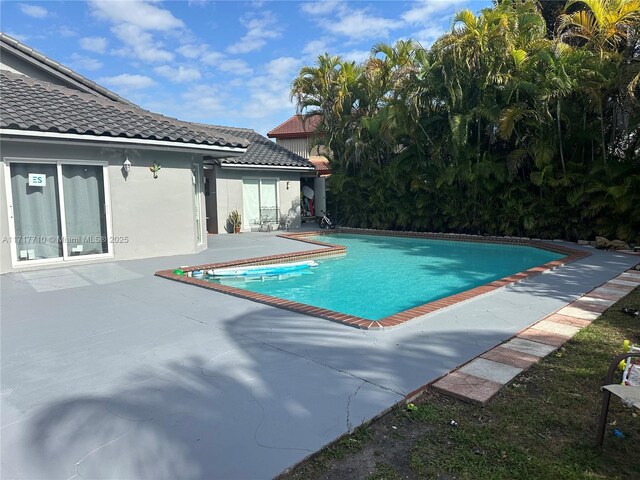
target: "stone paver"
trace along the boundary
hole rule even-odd
[[[635,285],[627,285],[619,283],[611,282],[612,281],[605,283],[603,287],[611,290],[621,292],[623,295],[631,291],[635,288]]]
[[[590,295],[583,296],[580,300],[581,301],[592,303],[602,304],[603,305],[610,306],[617,302],[615,301],[617,300],[603,298],[594,296]]]
[[[453,397],[466,401],[483,405],[491,399],[502,388],[502,384],[463,373],[459,371],[455,371],[436,382],[433,386],[434,389]]]
[[[539,360],[539,357],[501,346],[497,346],[481,355],[482,358],[524,369],[528,368]]]
[[[460,372],[496,382],[501,384],[505,384],[512,380],[517,375],[522,372],[522,368],[512,366],[483,358],[476,358],[459,369]]]
[[[558,312],[559,314],[564,315],[571,316],[587,320],[593,320],[597,319],[600,315],[599,313],[595,312],[588,311],[580,308],[572,307],[568,307],[561,308]]]
[[[501,345],[506,348],[510,348],[521,352],[540,357],[543,357],[556,350],[556,347],[533,341],[522,338],[514,338],[509,341]]]
[[[625,295],[624,293],[617,290],[612,289],[604,287],[600,287],[590,292],[589,291],[589,295],[607,299],[617,301]]]
[[[481,379],[505,385],[522,371],[534,364],[540,359],[560,347],[583,328],[587,326],[596,318],[622,296],[622,291],[629,289],[630,284],[640,284],[640,275],[624,273],[608,282],[605,287],[600,287],[581,297],[569,305],[550,315],[520,333],[513,339],[484,353],[437,383],[436,388],[447,394],[464,400],[485,403],[493,396]],[[631,281],[624,280],[631,276]]]
[[[580,319],[575,317],[558,314],[552,314],[546,318],[546,321],[549,321],[577,327],[583,328],[591,324],[593,322],[590,320]]]
[[[556,334],[561,335],[567,337],[571,337],[580,331],[580,327],[568,325],[562,323],[558,323],[551,320],[544,320],[539,322],[532,326],[534,329]]]
[[[635,273],[627,272],[616,277],[616,281],[621,280],[628,281],[633,283],[636,285],[640,285],[640,273]]]
[[[609,285],[618,285],[630,287],[634,288],[638,286],[640,282],[636,281],[630,281],[626,279],[622,279],[616,278],[606,283]]]
[[[533,327],[523,331],[518,334],[516,337],[524,339],[542,343],[542,344],[551,345],[555,347],[560,347],[571,337],[567,336],[536,329],[534,324]]]
[[[603,313],[610,307],[606,305],[593,302],[584,301],[581,299],[570,304],[569,307],[573,307],[597,313]]]

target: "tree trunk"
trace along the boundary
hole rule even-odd
[[[560,100],[558,97],[557,102],[557,123],[559,139],[559,148],[561,163],[563,172],[566,176],[566,169],[564,156],[562,139],[561,122],[560,116],[561,114],[561,109]]]

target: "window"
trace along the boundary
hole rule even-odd
[[[243,227],[246,229],[266,223],[271,224],[278,224],[279,220],[278,197],[278,179],[243,179]]]
[[[107,167],[104,163],[53,161],[32,161],[8,160],[9,182],[8,200],[13,231],[12,251],[14,263],[62,261],[78,257],[110,254],[107,191],[106,185]]]

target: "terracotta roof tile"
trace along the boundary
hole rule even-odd
[[[290,118],[270,131],[267,135],[270,138],[293,138],[308,137],[312,136],[321,120],[321,116],[317,115],[313,116],[305,120],[303,115],[295,115]]]

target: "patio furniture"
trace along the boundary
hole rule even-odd
[[[596,437],[598,446],[602,446],[604,438],[605,429],[606,425],[610,399],[612,394],[620,398],[625,402],[636,408],[640,408],[640,386],[617,384],[612,383],[614,375],[621,361],[625,360],[628,364],[631,358],[640,358],[640,353],[634,352],[629,352],[618,355],[614,358],[609,368],[605,384],[602,388],[603,393],[603,397],[597,433]]]
[[[264,232],[271,232],[274,226],[278,226],[280,221],[279,208],[277,207],[261,207],[260,210],[260,222],[259,231]]]

